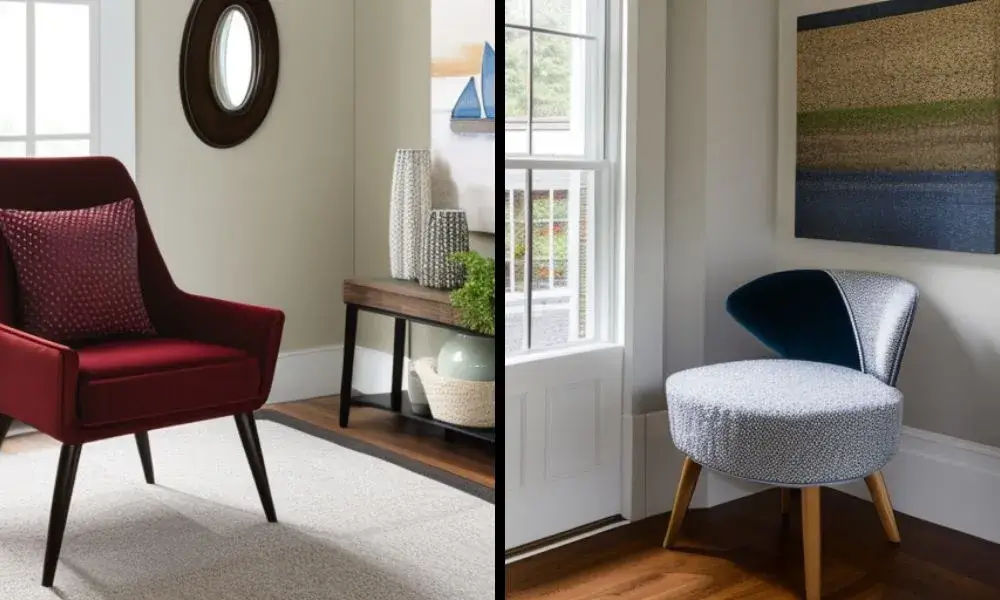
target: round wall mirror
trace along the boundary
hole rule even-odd
[[[256,47],[258,42],[252,29],[249,17],[240,6],[230,6],[218,22],[213,40],[211,64],[211,78],[216,98],[224,110],[235,112],[244,108],[250,99],[256,77],[257,61]]]
[[[186,117],[195,134],[207,144],[219,148],[229,148],[242,143],[255,133],[267,116],[277,87],[279,56],[279,43],[276,21],[269,0],[195,0],[188,18],[181,51],[180,72],[182,100]]]

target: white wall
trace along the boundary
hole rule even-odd
[[[973,456],[995,455],[1000,436],[1000,319],[995,308],[1000,302],[1000,257],[793,239],[793,199],[778,179],[780,119],[782,161],[794,161],[794,55],[779,53],[779,4],[790,27],[782,33],[784,43],[794,46],[794,11],[812,12],[856,4],[853,0],[671,0],[669,7],[669,69],[667,100],[668,155],[666,304],[667,374],[694,364],[766,355],[766,351],[724,313],[725,296],[741,283],[775,269],[821,267],[879,270],[909,278],[921,288],[922,296],[899,384],[906,397],[904,455],[888,469],[899,491],[897,504],[911,505],[928,493],[921,473],[946,463],[974,480],[982,490],[992,490],[1000,480],[1000,472],[962,469],[975,462],[961,457],[965,448],[974,448]],[[670,475],[677,457],[659,458],[671,448],[665,413],[654,413],[647,420],[647,494],[650,514],[666,508],[675,485]],[[914,514],[946,523],[944,505],[962,503],[966,514],[984,515],[987,498],[955,491],[942,503],[913,509]],[[714,504],[744,492],[719,477],[710,477],[699,499]],[[909,451],[930,436],[935,450]]]
[[[431,141],[430,106],[431,0],[358,0],[354,3],[356,30],[354,96],[356,107],[353,124],[355,137],[354,168],[355,185],[354,198],[354,275],[358,277],[389,277],[388,220],[392,170],[395,151],[399,148],[428,148]],[[392,352],[392,321],[384,317],[363,314],[359,326],[359,345],[385,352]],[[442,338],[441,331],[414,325],[411,345],[414,357],[435,354]],[[494,236],[473,234],[472,249],[488,256],[495,255]]]
[[[911,279],[921,289],[921,300],[898,384],[906,397],[904,422],[909,426],[1000,447],[1000,335],[1000,319],[997,308],[1000,304],[1000,257],[993,256],[791,239],[795,202],[785,183],[779,191],[776,250],[777,266],[784,268],[825,264],[837,268],[863,268],[889,272]],[[788,54],[782,54],[780,88],[782,104],[782,165],[794,160],[794,129],[788,127],[791,107],[795,103],[794,62]],[[845,0],[781,0],[785,23],[797,12],[814,12],[858,4]],[[784,42],[795,43],[790,29],[782,33]]]
[[[287,314],[283,348],[287,350],[324,346],[343,340],[341,281],[353,273],[354,207],[354,37],[353,0],[302,0],[273,2],[281,39],[281,69],[278,88],[270,114],[256,134],[244,144],[228,151],[211,149],[198,140],[185,121],[179,92],[178,63],[183,29],[192,2],[173,0],[139,0],[137,8],[137,55],[138,183],[158,241],[178,285],[194,292],[282,308]]]

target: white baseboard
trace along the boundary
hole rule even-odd
[[[646,516],[661,514],[671,510],[684,456],[674,446],[671,438],[668,413],[666,410],[645,414],[646,463]],[[705,506],[706,499],[705,486],[699,485],[692,500],[691,508],[700,508]]]
[[[895,509],[902,513],[996,543],[1000,543],[1000,512],[997,507],[997,501],[1000,497],[1000,449],[935,433],[904,427],[899,454],[887,467],[884,472]],[[861,481],[837,488],[858,497],[869,500],[867,489]]]
[[[622,445],[623,449],[622,462],[622,516],[629,521],[637,521],[643,519],[649,514],[646,506],[647,497],[646,490],[646,458],[647,452],[645,415],[623,415]]]
[[[354,389],[364,394],[379,394],[391,392],[393,357],[391,353],[362,347],[357,347],[355,355],[355,360],[353,384]],[[404,359],[403,390],[408,388],[406,374],[409,368],[409,359]]]
[[[1000,510],[996,507],[1000,495],[1000,449],[935,433],[904,427],[899,453],[886,468],[884,472],[895,509],[899,512],[996,543],[1000,543]],[[645,414],[646,433],[646,516],[670,511],[683,457],[675,450],[671,440],[667,411]],[[699,482],[692,508],[711,507],[755,493],[765,488],[730,479],[716,473],[710,473]],[[835,487],[858,498],[870,500],[867,489],[862,481]]]
[[[279,355],[270,397],[267,403],[272,404],[336,395],[340,393],[344,349],[342,345],[335,345],[285,352]]]

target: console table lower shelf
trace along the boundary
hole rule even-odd
[[[442,429],[447,438],[454,435],[476,439],[495,446],[496,439],[495,428],[481,429],[457,426],[428,417],[416,415],[412,411],[407,393],[403,389],[404,367],[408,321],[446,329],[467,335],[485,337],[462,326],[446,292],[424,288],[412,282],[393,280],[347,280],[344,285],[344,300],[346,308],[345,346],[341,389],[340,426],[345,429],[349,424],[351,407],[360,405],[391,411],[405,418]],[[357,395],[353,393],[353,377],[359,315],[361,311],[392,317],[394,322],[393,358],[390,393],[374,395]]]
[[[362,406],[381,409],[394,412],[407,419],[440,428],[445,431],[495,444],[496,434],[493,428],[487,429],[463,427],[437,420],[431,417],[422,416],[413,413],[411,407],[407,393],[403,390],[401,407],[399,411],[393,411],[391,404],[391,394],[359,395],[351,395],[351,406]]]

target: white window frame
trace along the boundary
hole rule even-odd
[[[587,263],[592,274],[586,294],[593,323],[593,338],[567,344],[620,342],[619,307],[620,272],[618,248],[623,215],[619,181],[622,99],[623,52],[622,25],[622,0],[588,0],[588,22],[597,23],[594,33],[572,33],[535,27],[531,1],[527,0],[528,25],[504,23],[505,28],[529,33],[529,52],[528,65],[532,65],[533,49],[532,32],[548,33],[568,38],[595,41],[602,64],[590,62],[586,84],[591,92],[587,105],[585,131],[595,133],[587,140],[584,156],[553,156],[532,154],[532,100],[529,80],[527,118],[528,152],[505,154],[505,170],[522,170],[529,174],[526,178],[525,216],[526,236],[523,301],[525,306],[524,333],[528,347],[525,351],[504,357],[520,363],[534,355],[544,355],[560,348],[531,348],[531,304],[536,293],[531,286],[532,269],[528,259],[532,255],[533,235],[532,193],[530,172],[534,170],[585,171],[594,172],[594,184],[589,201],[592,208],[592,239],[588,241]],[[579,217],[570,214],[571,229],[579,224]],[[570,269],[570,287],[574,286],[575,269]],[[580,232],[571,233],[571,240]],[[571,302],[576,303],[577,293]]]
[[[136,15],[135,0],[11,0],[26,4],[27,81],[27,126],[25,136],[0,136],[0,141],[25,142],[28,156],[34,156],[34,148],[38,141],[77,140],[90,140],[90,154],[112,156],[120,160],[134,177],[136,176],[136,112],[135,105]],[[65,4],[86,5],[91,8],[91,78],[90,93],[91,125],[89,134],[39,135],[35,133],[35,9],[38,4]]]

